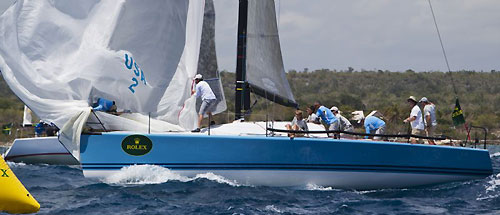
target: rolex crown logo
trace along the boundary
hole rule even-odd
[[[134,138],[134,142],[135,144],[139,144],[140,140],[140,138]]]

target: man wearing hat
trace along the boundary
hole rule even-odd
[[[338,118],[339,122],[339,130],[341,131],[354,132],[354,129],[352,125],[348,119],[340,114],[338,107],[334,106],[330,109],[334,115]],[[350,135],[341,134],[342,137],[350,137]]]
[[[424,105],[424,109],[425,129],[426,132],[428,137],[430,137],[434,136],[435,131],[437,124],[435,110],[435,105],[431,102],[425,97],[422,97],[419,102],[423,104]],[[428,141],[429,144],[435,145],[434,140],[430,139]]]
[[[424,125],[424,123],[422,119],[422,113],[414,96],[410,96],[407,100],[407,101],[409,105],[412,109],[409,117],[402,122],[406,123],[410,123],[412,129],[411,133],[412,135],[425,136]],[[416,139],[412,137],[411,140],[412,143],[423,143],[421,138]]]
[[[201,125],[203,118],[204,114],[208,114],[209,118],[211,118],[212,114],[216,107],[217,101],[216,97],[212,90],[207,82],[203,81],[203,78],[201,74],[197,74],[194,78],[194,80],[196,84],[196,86],[194,90],[192,90],[192,96],[194,93],[197,98],[201,97],[202,99],[202,103],[199,111],[199,115],[198,126],[196,129],[192,130],[192,132],[200,132]]]

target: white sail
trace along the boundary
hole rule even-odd
[[[32,126],[33,122],[32,124],[32,112],[26,105],[24,106],[23,119],[22,125],[23,127],[28,126]]]
[[[29,0],[19,0],[0,17],[0,69],[6,81],[15,94],[43,120],[57,125],[62,131],[61,138],[67,148],[78,158],[79,134],[90,113],[90,105],[99,98],[103,98],[115,101],[118,109],[157,116],[173,124],[182,125],[182,117],[186,118],[185,129],[191,129],[196,117],[194,102],[184,104],[190,97],[190,86],[197,69],[204,1],[151,0],[146,2],[139,0],[119,0],[115,1],[97,0],[53,0],[49,1]],[[107,117],[113,120],[121,120],[113,117]],[[171,128],[178,129],[178,125]]]

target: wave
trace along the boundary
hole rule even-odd
[[[16,162],[6,161],[7,164],[10,168],[15,167],[26,166],[27,164],[20,162]]]
[[[499,197],[500,195],[498,192],[495,192],[498,186],[499,188],[500,186],[500,173],[496,175],[489,177],[492,178],[488,181],[488,185],[484,188],[486,188],[485,192],[486,191],[485,195],[479,195],[479,197],[475,199],[479,201],[481,200],[492,199]]]
[[[323,187],[315,184],[309,183],[306,185],[306,189],[308,190],[321,191],[330,191],[335,190],[331,187]]]
[[[495,176],[492,176],[490,181],[488,181],[489,185],[489,186],[486,187],[486,191],[488,192],[489,191],[495,191],[498,186],[500,186],[500,173]]]
[[[210,172],[199,174],[193,177],[189,177],[183,176],[170,170],[170,169],[159,166],[153,165],[135,165],[131,166],[123,167],[120,171],[107,177],[103,179],[103,182],[108,184],[129,185],[154,184],[158,184],[165,183],[169,181],[173,181],[188,182],[193,181],[199,179],[205,179],[219,183],[223,184],[227,184],[233,186],[242,186],[235,181],[227,179],[223,177]]]
[[[491,158],[500,156],[500,152],[496,152],[492,154],[491,153],[490,158]]]

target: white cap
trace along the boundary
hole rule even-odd
[[[353,115],[351,119],[356,121],[357,119],[357,123],[359,123],[365,118],[364,115],[363,111],[355,111],[351,113]]]
[[[334,112],[335,112],[339,111],[338,107],[334,106],[332,106],[330,110]]]
[[[419,102],[428,102],[428,99],[426,97],[422,97]]]
[[[204,77],[200,74],[196,74],[194,78],[195,79],[201,79]]]

